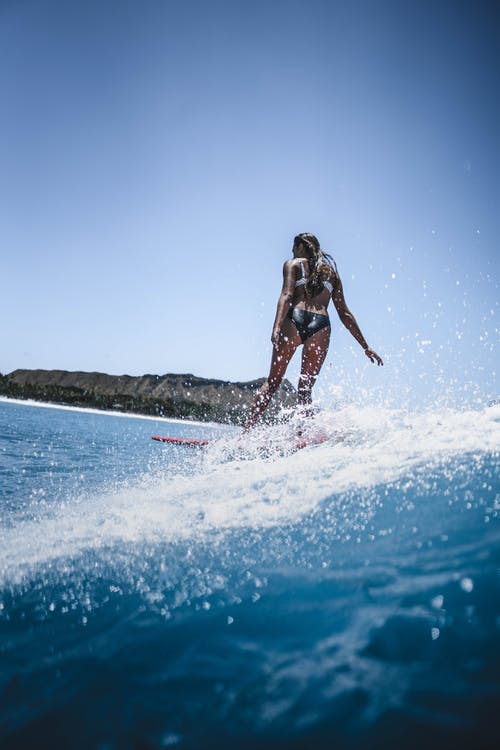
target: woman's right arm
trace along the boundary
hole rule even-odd
[[[347,306],[343,291],[342,283],[337,273],[334,290],[332,294],[332,298],[340,320],[362,347],[365,353],[372,362],[376,362],[379,366],[384,364],[381,357],[373,350],[369,347],[360,329],[354,316]]]
[[[282,325],[292,305],[295,283],[295,277],[293,264],[291,260],[286,260],[283,266],[283,284],[280,296],[278,301],[276,314],[272,334],[271,340],[274,346],[277,346]]]

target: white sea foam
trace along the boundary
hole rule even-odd
[[[89,407],[81,407],[49,402],[44,402],[28,399],[17,399],[9,397],[0,396],[0,402],[10,403],[20,405],[42,408],[101,415],[165,422],[176,424],[186,424],[198,426],[208,427],[221,426],[216,423],[210,423],[193,420],[181,419],[151,415],[137,414],[115,410],[98,409]]]
[[[81,496],[69,497],[61,507],[33,520],[25,520],[4,529],[0,555],[0,580],[20,580],[26,569],[90,550],[98,550],[117,543],[153,543],[205,538],[210,534],[239,527],[260,528],[299,522],[302,517],[319,507],[321,503],[354,489],[360,493],[374,486],[412,476],[413,468],[424,465],[430,469],[449,458],[500,450],[500,409],[499,405],[478,411],[442,410],[411,414],[376,408],[346,408],[336,413],[324,412],[315,419],[315,427],[333,437],[321,445],[306,448],[290,455],[279,455],[291,445],[287,436],[291,426],[255,431],[243,439],[230,437],[214,444],[200,460],[197,470],[188,476],[174,473],[143,477],[133,486],[89,497]],[[262,446],[278,448],[274,454],[261,458]]]

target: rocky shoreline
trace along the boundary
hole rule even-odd
[[[29,370],[19,369],[5,375],[0,375],[0,395],[20,399],[30,399],[45,402],[173,418],[236,424],[242,423],[258,389],[262,384],[263,379],[244,382],[232,382],[198,377],[191,374],[176,374],[131,376],[127,375],[117,376],[94,372],[70,372],[62,370]],[[267,418],[272,420],[281,409],[293,406],[296,401],[296,392],[290,382],[285,380],[273,399],[267,413]]]

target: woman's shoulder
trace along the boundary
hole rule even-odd
[[[308,267],[307,260],[298,258],[289,259],[285,260],[283,266],[283,271],[290,271],[301,270],[301,264],[305,264],[306,270]]]

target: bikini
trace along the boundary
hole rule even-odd
[[[330,320],[328,315],[311,312],[302,308],[294,307],[289,310],[288,317],[292,320],[303,343],[309,338],[322,329],[330,326]],[[304,270],[303,262],[300,262],[301,270],[301,277],[295,283],[295,288],[303,286],[308,282]],[[328,280],[323,282],[323,286],[331,294],[333,290],[333,286]]]

